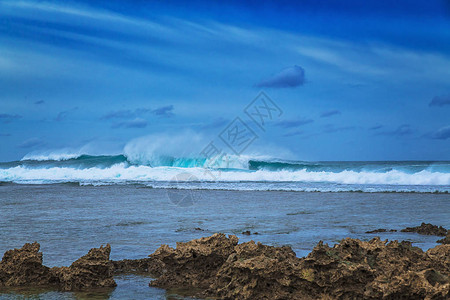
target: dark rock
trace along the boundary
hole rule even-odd
[[[204,231],[202,228],[196,227],[195,226],[194,230],[199,231]]]
[[[75,261],[70,267],[59,267],[49,268],[42,265],[43,255],[39,252],[40,246],[37,242],[30,244],[25,244],[21,249],[17,249],[6,251],[0,265],[0,286],[11,287],[27,286],[40,287],[52,287],[56,289],[67,290],[78,290],[102,287],[112,287],[116,286],[111,271],[111,263],[109,262],[110,246],[91,249],[88,254]]]
[[[368,234],[376,233],[387,232],[387,230],[385,229],[375,229],[377,230],[368,231],[364,232]]]
[[[172,288],[204,289],[196,296],[211,297],[221,299],[358,299],[443,299],[449,298],[450,245],[441,245],[425,252],[407,242],[400,242],[395,241],[388,243],[375,238],[368,242],[348,238],[331,247],[320,242],[306,258],[297,258],[289,247],[274,247],[250,242],[237,245],[237,238],[233,236],[227,237],[215,234],[211,237],[178,244],[176,250],[164,245],[152,255],[164,262],[166,271],[158,280],[151,282],[152,286]]]
[[[171,288],[200,288],[204,289],[208,288],[219,268],[222,266],[234,249],[238,242],[238,237],[231,235],[227,237],[223,234],[215,234],[211,236],[194,240],[184,243],[177,243],[176,249],[172,248],[167,245],[163,245],[149,256],[153,259],[157,259],[164,263],[164,268],[160,277],[149,284],[152,286]]]
[[[401,232],[415,232],[424,235],[446,236],[447,232],[447,229],[443,228],[442,226],[438,226],[427,223],[423,223],[419,226],[415,227],[408,227],[404,229],[401,230]]]
[[[446,244],[450,244],[450,231],[449,231],[446,236],[445,238],[438,240],[437,239],[437,243]]]
[[[391,229],[392,230],[382,229],[375,229],[377,230],[367,231],[364,233],[369,234],[378,233],[389,232],[397,232],[397,230]]]
[[[59,280],[59,285],[62,290],[70,291],[73,290],[79,290],[103,287],[115,287],[116,284],[113,278],[112,268],[112,264],[109,259],[111,248],[108,243],[106,247],[94,248],[90,250],[87,254],[77,260],[68,267],[56,267],[51,269],[51,271]]]
[[[260,234],[257,232],[252,233],[252,232],[248,230],[243,232],[240,234],[247,235],[253,235],[251,234],[256,235]]]
[[[114,273],[118,274],[123,273],[147,273],[151,275],[158,276],[162,275],[162,271],[164,268],[164,263],[157,259],[147,258],[142,259],[133,259],[135,260],[126,259],[118,261],[111,261],[113,268]]]
[[[52,276],[50,269],[42,264],[43,260],[43,256],[42,252],[39,252],[40,244],[36,242],[32,243],[26,243],[22,248],[6,251],[0,263],[0,286],[8,287],[27,286],[42,286],[55,283],[57,279]]]

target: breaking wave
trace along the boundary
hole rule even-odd
[[[0,163],[0,181],[19,183],[48,183],[77,182],[83,184],[118,184],[143,183],[152,186],[159,182],[174,182],[181,183],[184,179],[176,176],[181,173],[188,173],[192,175],[187,179],[202,183],[216,183],[208,187],[222,188],[231,185],[236,189],[264,189],[264,185],[259,184],[256,188],[254,183],[264,183],[266,187],[271,186],[271,189],[314,191],[354,191],[372,191],[375,185],[377,191],[399,191],[446,192],[450,191],[450,162],[307,162],[260,158],[262,157],[225,156],[213,162],[201,157],[150,156],[140,157],[135,155],[131,158],[126,155],[107,155],[101,156],[60,154],[62,155],[26,156],[20,161]],[[191,188],[201,188],[192,184]]]

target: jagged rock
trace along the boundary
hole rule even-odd
[[[369,234],[378,233],[391,232],[397,232],[397,230],[392,229],[388,231],[387,229],[375,229],[377,230],[367,231],[364,233]]]
[[[253,235],[251,234],[255,235],[258,235],[259,233],[258,232],[254,232],[252,233],[251,231],[247,230],[248,231],[244,231],[240,234],[247,235]]]
[[[450,288],[449,278],[450,270],[449,263],[450,245],[442,245],[425,252],[407,242],[399,242],[395,241],[388,243],[375,238],[368,242],[348,238],[331,247],[320,242],[306,258],[297,258],[289,247],[273,247],[250,242],[237,245],[237,238],[233,236],[227,239],[223,234],[179,244],[176,250],[164,245],[151,256],[161,259],[165,264],[166,272],[150,285],[168,288],[199,288],[204,290],[197,295],[222,299],[443,299],[448,299]]]
[[[147,258],[142,259],[133,259],[135,260],[126,259],[118,261],[111,261],[113,267],[114,273],[147,273],[156,276],[161,276],[164,268],[164,263],[157,259]]]
[[[415,232],[424,235],[446,236],[448,230],[440,226],[433,225],[429,223],[423,223],[419,226],[415,227],[408,227],[404,229],[401,230],[401,232]]]
[[[251,241],[235,246],[235,252],[231,254],[217,273],[214,281],[210,286],[208,290],[203,293],[207,296],[212,296],[221,299],[287,299],[292,295],[291,291],[297,291],[296,296],[300,299],[301,290],[292,279],[296,277],[296,271],[295,267],[299,260],[290,247],[274,247],[264,245]]]
[[[56,267],[51,269],[51,271],[59,280],[59,285],[62,290],[79,290],[103,287],[115,287],[116,285],[112,275],[112,264],[109,259],[111,248],[108,243],[106,247],[94,248],[90,250],[87,254],[77,260],[68,267]]]
[[[28,286],[26,285],[41,286],[55,283],[56,278],[54,278],[50,272],[50,269],[42,264],[43,260],[43,256],[42,252],[39,252],[40,244],[36,242],[32,243],[26,243],[22,248],[6,251],[0,263],[0,286],[10,287],[17,286]]]
[[[446,244],[450,244],[450,230],[445,237],[443,239],[437,240],[437,243]]]
[[[209,287],[217,271],[223,264],[234,250],[238,242],[238,237],[231,235],[227,237],[223,234],[215,234],[211,236],[194,240],[184,243],[177,243],[176,249],[172,248],[167,245],[163,245],[154,252],[150,257],[162,261],[164,264],[163,274],[156,280],[151,282],[150,285],[161,287],[174,287],[178,288],[187,287],[201,288],[205,289]]]

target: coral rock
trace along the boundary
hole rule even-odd
[[[227,237],[223,234],[215,234],[209,237],[193,240],[186,243],[177,243],[176,249],[163,245],[154,252],[150,257],[154,259],[158,259],[164,263],[163,275],[156,280],[151,282],[149,285],[163,287],[173,287],[180,288],[184,287],[207,288],[217,272],[233,251],[238,242],[238,237],[231,235]]]
[[[103,287],[115,287],[116,285],[112,275],[112,265],[109,259],[111,248],[108,243],[106,247],[94,248],[90,250],[87,254],[77,260],[69,267],[56,267],[51,269],[52,273],[59,278],[59,284],[62,290],[78,290]]]
[[[23,248],[6,251],[0,264],[0,286],[25,286],[29,285],[38,286],[47,285],[53,283],[56,279],[51,276],[50,269],[42,264],[43,260],[43,256],[41,252],[39,252],[40,244],[36,242],[24,244]]]
[[[404,229],[401,230],[401,232],[415,232],[424,235],[446,236],[447,232],[447,229],[443,228],[442,226],[438,226],[427,223],[423,223],[419,226],[415,227],[408,227]]]

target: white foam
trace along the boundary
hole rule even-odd
[[[31,153],[24,156],[21,160],[22,161],[28,160],[43,161],[62,161],[71,159],[75,159],[79,157],[84,154],[78,153],[74,153],[54,152],[48,152],[50,153],[35,154]]]
[[[298,182],[352,184],[419,185],[434,185],[439,186],[450,185],[450,173],[433,172],[425,170],[411,174],[396,170],[382,173],[364,171],[360,172],[353,171],[331,172],[314,172],[305,170],[293,171],[271,171],[261,170],[255,171],[239,170],[229,171],[211,170],[200,168],[157,167],[139,166],[128,166],[124,162],[108,168],[95,168],[80,169],[64,167],[40,168],[29,168],[21,166],[7,169],[0,169],[0,181],[16,182],[34,180],[78,182],[85,181],[108,181],[115,182],[136,181],[140,182],[151,181],[172,181],[178,174],[188,172],[200,181],[236,182],[236,181],[253,182],[261,181],[266,182]]]

